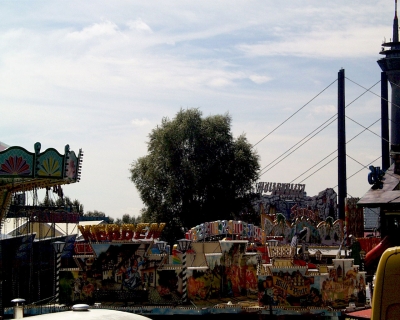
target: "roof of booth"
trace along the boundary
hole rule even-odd
[[[370,188],[358,202],[357,205],[364,207],[384,207],[391,208],[400,206],[400,189],[399,187],[400,175],[394,173],[394,164],[385,172],[384,178],[382,182],[382,188],[378,188],[376,189]]]

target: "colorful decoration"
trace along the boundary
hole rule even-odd
[[[372,185],[371,189],[382,189],[385,172],[380,169],[380,167],[378,167],[370,166],[369,168],[371,172],[368,175],[368,183]]]
[[[101,242],[124,241],[133,241],[141,239],[155,239],[159,237],[166,224],[164,223],[140,223],[135,226],[134,224],[125,224],[121,226],[116,224],[98,225],[92,225],[78,226],[79,230],[86,241],[93,242]]]
[[[0,175],[8,175],[17,176],[21,175],[22,176],[31,174],[31,168],[29,164],[21,157],[14,155],[15,156],[10,156],[4,160],[0,167]]]
[[[246,239],[252,241],[261,241],[262,235],[261,228],[252,224],[245,222],[241,221],[229,220],[222,220],[220,221],[206,222],[199,225],[195,227],[190,229],[185,235],[186,239],[194,241],[200,241],[220,236],[229,237],[233,236],[237,239]]]
[[[58,151],[53,148],[50,148],[41,153],[40,152],[41,145],[38,141],[34,146],[35,152],[32,153],[20,147],[10,147],[0,152],[0,176],[6,177],[9,176],[15,178],[24,178],[28,177],[35,178],[51,178],[73,180],[79,181],[80,177],[80,170],[83,154],[81,149],[77,157],[74,151],[70,151],[69,145],[66,145],[65,150],[65,154],[61,155]]]

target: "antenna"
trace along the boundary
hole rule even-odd
[[[396,43],[399,41],[399,34],[398,25],[397,8],[397,0],[395,0],[395,14],[393,24],[393,42]]]

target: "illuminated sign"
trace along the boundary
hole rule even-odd
[[[260,182],[256,184],[256,192],[262,194],[270,193],[272,195],[279,195],[290,198],[293,197],[302,197],[304,196],[305,188],[305,184],[295,184],[285,183],[265,182]]]
[[[235,235],[238,240],[241,239],[253,241],[261,241],[262,237],[262,229],[259,227],[252,224],[240,221],[228,220],[221,220],[217,221],[211,222],[206,222],[199,225],[190,229],[186,234],[186,238],[193,241],[199,241],[208,238],[220,235],[227,235],[225,236]]]
[[[111,224],[89,225],[83,226],[78,225],[79,230],[86,241],[100,242],[111,241],[132,241],[142,239],[156,239],[160,237],[161,233],[164,228],[166,224],[164,223],[156,224],[158,223],[140,223],[135,226],[134,224],[125,224],[121,225]]]

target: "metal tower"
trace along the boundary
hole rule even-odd
[[[395,0],[395,12],[393,26],[393,38],[388,42],[383,42],[380,54],[384,55],[385,57],[378,60],[377,63],[386,75],[391,85],[391,115],[390,138],[390,151],[396,153],[400,152],[400,53],[399,30],[397,12],[397,0]]]

